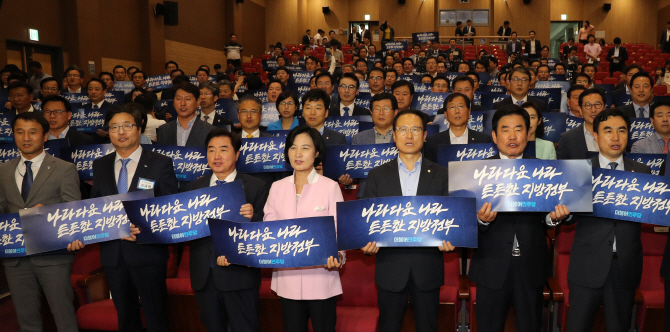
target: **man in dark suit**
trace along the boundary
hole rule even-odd
[[[209,81],[201,82],[198,87],[201,93],[200,98],[200,112],[198,115],[199,119],[215,127],[219,127],[232,125],[232,121],[225,118],[215,111],[215,106],[220,92],[217,84]]]
[[[666,22],[666,30],[664,30],[661,34],[661,36],[658,47],[660,49],[665,53],[670,53],[670,22]]]
[[[485,109],[480,105],[476,105],[473,103],[474,97],[475,87],[475,83],[474,79],[470,77],[465,75],[457,76],[452,82],[452,93],[459,93],[463,94],[469,98],[470,102],[470,111],[484,111]]]
[[[63,161],[46,153],[43,146],[48,136],[49,124],[41,114],[28,112],[19,114],[10,121],[15,141],[21,157],[0,164],[0,213],[17,213],[21,210],[38,206],[49,205],[80,200],[79,179],[76,167],[71,163]],[[41,254],[17,258],[4,258],[3,263],[13,304],[21,331],[42,331],[42,320],[40,312],[40,304],[43,292],[47,299],[58,331],[78,332],[75,310],[73,306],[74,297],[70,278],[74,255],[63,251]]]
[[[329,114],[331,117],[350,116],[355,116],[370,115],[370,110],[355,104],[355,98],[358,93],[359,83],[358,77],[352,73],[344,73],[339,81],[338,90],[338,97],[333,99],[329,108]]]
[[[538,59],[542,56],[540,54],[542,47],[541,43],[540,41],[535,39],[535,35],[536,35],[535,31],[530,31],[529,34],[530,39],[526,42],[525,51],[530,59]]]
[[[183,82],[175,88],[175,97],[173,105],[177,113],[177,119],[162,125],[156,129],[157,139],[157,143],[163,145],[198,147],[202,147],[205,143],[206,136],[214,127],[210,124],[201,120],[195,115],[199,104],[200,90],[194,84]]]
[[[470,107],[471,101],[466,95],[456,92],[454,92],[445,99],[444,104],[444,111],[445,119],[449,124],[449,129],[433,136],[429,136],[425,144],[424,154],[427,159],[437,163],[438,149],[439,145],[461,144],[492,143],[491,137],[483,133],[478,132],[467,127],[470,115]]]
[[[562,56],[563,59],[567,59],[570,55],[571,51],[573,50],[575,51],[575,55],[578,50],[577,46],[574,45],[574,38],[571,38],[568,40],[568,44],[563,47],[563,51]]]
[[[378,291],[379,321],[379,330],[397,332],[401,330],[408,300],[414,311],[416,331],[438,331],[439,290],[444,283],[444,266],[443,251],[453,251],[454,247],[444,240],[439,248],[414,248],[403,247],[391,248],[378,248],[375,242],[368,243],[362,250],[366,255],[377,254],[375,276]],[[398,112],[393,122],[393,136],[399,152],[397,158],[373,169],[369,173],[363,198],[369,198],[393,196],[448,196],[448,172],[446,168],[434,163],[422,156],[421,150],[427,134],[426,129],[428,117],[424,112],[413,110]]]
[[[524,67],[520,66],[513,69],[511,73],[508,76],[509,85],[508,90],[511,94],[510,96],[494,104],[494,109],[498,109],[504,106],[513,104],[519,106],[520,106],[527,101],[533,101],[542,106],[542,110],[543,112],[547,110],[547,103],[542,100],[530,97],[528,97],[528,92],[530,88],[531,73]]]
[[[214,256],[211,236],[191,241],[190,254],[191,285],[194,290],[201,320],[208,331],[227,331],[229,326],[232,331],[259,331],[259,288],[261,281],[260,269],[228,263],[224,255],[218,259]],[[261,222],[263,218],[263,210],[268,194],[267,184],[257,178],[238,172],[235,167],[241,145],[240,135],[218,128],[209,133],[206,144],[208,165],[213,171],[212,176],[205,176],[193,181],[186,187],[187,191],[204,188],[238,180],[242,181],[247,204],[241,206],[240,213],[252,222]]]
[[[522,52],[522,48],[520,40],[517,39],[517,34],[516,32],[512,32],[510,40],[507,42],[506,51],[508,55],[508,56],[515,55],[519,56]]]
[[[158,99],[156,95],[153,91],[147,90],[145,87],[147,76],[142,70],[137,70],[131,73],[131,80],[136,88],[143,89],[143,92],[150,94],[154,99]],[[132,102],[132,96],[133,92],[132,91],[124,96],[124,103],[128,103]]]
[[[105,100],[106,88],[106,83],[99,78],[91,78],[87,86],[87,90],[88,96],[91,102],[82,104],[81,108],[86,109],[109,109],[114,105]]]
[[[632,64],[625,67],[622,72],[623,81],[618,84],[612,92],[613,97],[616,98],[616,95],[621,94],[631,94],[630,87],[630,83],[633,76],[639,72],[642,72],[644,69],[638,64]]]
[[[346,136],[343,134],[325,127],[325,121],[329,114],[330,97],[328,95],[323,89],[314,89],[309,91],[302,97],[303,109],[303,116],[307,125],[319,131],[323,139],[326,146],[335,145],[347,145]]]
[[[568,316],[567,331],[589,331],[592,327],[597,311],[602,303],[604,311],[606,331],[628,331],[631,325],[631,316],[636,290],[641,280],[643,260],[640,223],[579,215],[568,222],[577,224],[574,235],[574,243],[571,250],[568,272],[570,309]],[[651,174],[651,167],[623,157],[627,143],[631,120],[619,109],[607,109],[595,116],[593,124],[595,130],[594,136],[599,148],[599,155],[591,159],[593,168],[601,168],[640,173]]]
[[[472,26],[472,20],[468,19],[466,22],[466,26],[462,29],[463,34],[466,36],[474,36],[476,35],[476,31],[475,27]],[[472,42],[475,40],[471,38],[466,38],[465,41]]]
[[[32,112],[41,113],[41,111],[35,110],[32,105],[33,97],[33,87],[28,83],[24,81],[20,81],[12,81],[8,86],[7,91],[9,95],[9,102],[11,105],[11,109],[7,110],[6,114],[17,115],[21,113],[28,112]]]
[[[348,44],[353,45],[351,46],[355,45],[356,42],[361,43],[363,42],[362,37],[360,32],[358,32],[358,27],[354,26],[353,29],[353,30],[350,34],[348,40]],[[364,26],[363,29],[364,31]]]
[[[142,331],[142,325],[139,298],[148,331],[168,331],[166,274],[168,254],[167,246],[155,244],[135,244],[135,234],[127,238],[100,243],[100,256],[117,313],[120,331]],[[142,121],[142,107],[132,103],[113,108],[106,115],[106,122],[111,142],[117,152],[97,159],[93,163],[93,186],[91,194],[92,198],[114,195],[148,188],[153,189],[155,197],[178,193],[178,188],[172,160],[168,157],[143,149],[140,145],[140,128]],[[80,244],[73,249],[81,248]]]
[[[629,87],[630,87],[632,103],[628,105],[621,106],[620,109],[629,117],[636,118],[649,118],[650,114],[651,102],[654,96],[653,91],[653,81],[646,72],[641,71],[631,77]]]
[[[628,59],[628,53],[625,47],[621,46],[621,38],[617,37],[614,40],[614,47],[610,48],[606,58],[608,62],[611,62],[609,67],[611,76],[615,71],[622,71],[625,65],[625,63]]]
[[[596,116],[605,108],[604,95],[600,90],[594,89],[586,89],[579,96],[579,104],[584,123],[562,134],[561,134],[556,151],[557,159],[587,159],[589,151],[594,152],[598,152],[598,147],[595,141],[594,136],[593,122]]]
[[[512,30],[510,27],[510,22],[505,20],[503,26],[500,26],[498,32],[497,30],[497,35],[502,36],[511,36],[512,32]],[[503,41],[507,41],[507,38],[501,38],[498,40]]]
[[[310,29],[307,29],[305,35],[303,35],[302,40],[302,45],[310,45],[311,31]]]
[[[567,207],[559,204],[549,213],[520,212],[516,213],[499,213],[491,211],[491,203],[486,202],[477,213],[479,226],[478,246],[472,257],[469,278],[477,284],[477,327],[483,331],[503,331],[510,304],[514,302],[517,330],[521,332],[541,331],[543,305],[543,287],[550,273],[550,258],[546,242],[546,228],[555,226],[570,215]],[[492,137],[500,152],[489,159],[536,159],[523,153],[527,143],[530,118],[527,112],[517,105],[507,105],[496,111],[492,120]]]
[[[42,102],[42,109],[45,117],[49,124],[49,131],[48,140],[65,138],[68,139],[69,145],[73,146],[93,144],[94,139],[90,136],[79,132],[74,128],[70,128],[69,122],[72,117],[72,110],[71,105],[67,99],[59,95],[52,95],[44,98]]]

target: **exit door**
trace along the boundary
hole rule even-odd
[[[63,53],[61,48],[42,45],[37,45],[29,43],[13,41],[7,41],[7,63],[15,65],[22,70],[27,72],[27,66],[30,61],[39,61],[45,73],[54,77],[60,81],[64,72],[63,59]]]

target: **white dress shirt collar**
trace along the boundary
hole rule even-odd
[[[244,130],[242,130],[243,135],[242,138],[248,138],[246,137],[250,134],[254,137],[252,138],[256,138],[260,137],[260,130],[258,127],[254,132],[250,133],[249,133]]]
[[[235,181],[237,175],[237,171],[235,168],[232,173],[227,176],[223,181],[227,182],[231,182]],[[217,176],[214,174],[212,174],[210,181],[210,186],[215,186],[217,185],[216,181],[219,180]]]
[[[599,152],[598,156],[600,164],[600,167],[606,169],[610,169],[609,164],[611,161],[600,153]],[[615,170],[619,170],[624,171],[624,161],[623,156],[620,156],[615,162],[618,164]]]
[[[461,136],[455,136],[455,135],[450,127],[449,131],[450,139],[451,144],[467,144],[468,140],[468,132],[467,127]]]
[[[140,146],[126,158],[124,159],[130,159],[138,163],[140,159],[142,153],[142,149],[141,144]],[[122,158],[116,151],[115,162],[115,163],[119,162]]]

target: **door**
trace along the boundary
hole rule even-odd
[[[372,38],[369,42],[373,43],[375,34],[373,29],[372,31],[371,28],[373,27],[377,27],[377,31],[379,26],[379,22],[377,21],[350,21],[349,23],[349,27],[348,31],[350,35],[354,32],[362,33],[362,29],[360,29],[360,25],[362,24],[365,28],[366,30],[370,31],[370,34]],[[350,41],[350,39],[348,36],[348,41]],[[379,40],[376,41],[379,42]]]
[[[13,41],[6,41],[8,64],[13,64],[22,70],[27,72],[27,66],[30,61],[38,61],[42,66],[44,72],[49,75],[53,76],[60,81],[64,77],[62,77],[64,69],[63,62],[63,56],[62,49],[56,47]]]
[[[570,38],[573,38],[577,44],[578,32],[582,23],[581,21],[554,21],[550,23],[550,58],[560,58],[560,45],[563,43],[567,43]]]

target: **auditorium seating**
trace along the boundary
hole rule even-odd
[[[73,263],[71,277],[71,282],[75,297],[76,305],[75,303],[75,308],[90,302],[86,287],[78,286],[78,280],[102,272],[100,261],[99,243],[87,245],[82,249],[75,253],[75,259]]]
[[[641,236],[643,253],[643,268],[639,291],[643,296],[643,303],[638,307],[637,316],[637,326],[641,332],[650,331],[663,331],[665,319],[664,306],[664,282],[659,273],[665,246],[668,236],[667,227],[661,227],[653,225],[643,224]]]
[[[375,256],[367,256],[359,250],[349,250],[347,253],[347,260],[344,266],[340,271],[340,279],[342,284],[343,294],[338,298],[337,305],[337,325],[336,330],[343,332],[359,332],[376,331],[378,327],[378,320],[379,310],[377,304],[377,291],[375,283]]]

